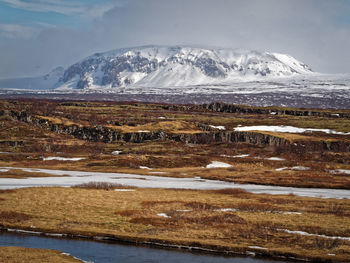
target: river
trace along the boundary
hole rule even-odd
[[[69,254],[80,259],[88,262],[101,263],[161,263],[165,262],[170,263],[188,262],[195,263],[265,263],[270,262],[281,263],[286,261],[273,261],[247,257],[226,257],[214,255],[196,253],[174,250],[161,249],[138,246],[131,246],[112,243],[81,240],[73,240],[60,238],[56,238],[8,233],[4,232],[0,234],[0,246],[12,246],[34,248],[55,249]]]

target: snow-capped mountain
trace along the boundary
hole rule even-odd
[[[176,103],[204,103],[217,101],[258,106],[275,106],[337,108],[350,108],[350,74],[328,74],[314,73],[308,66],[288,55],[273,53],[231,49],[176,46],[144,46],[142,47],[120,49],[102,53],[97,53],[82,60],[65,69],[57,68],[45,76],[15,79],[0,79],[0,97],[14,98],[19,96],[56,98],[116,100]]]
[[[168,87],[201,85],[226,83],[235,80],[242,80],[265,79],[271,77],[283,77],[304,74],[311,74],[311,70],[308,66],[288,55],[273,53],[230,49],[189,47],[181,46],[142,46],[144,47],[128,48],[115,50],[104,53],[97,53],[84,59],[65,70],[62,77],[55,87],[62,89],[109,89],[122,90],[127,87]]]

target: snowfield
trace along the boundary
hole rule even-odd
[[[263,125],[259,126],[242,126],[234,128],[235,131],[268,131],[272,132],[289,133],[295,133],[316,132],[323,132],[328,134],[345,135],[350,135],[350,132],[347,133],[334,131],[335,130],[325,129],[304,128],[300,128],[292,126],[270,126]]]
[[[21,179],[7,178],[0,178],[0,189],[11,189],[27,187],[53,186],[64,187],[68,187],[83,183],[94,182],[106,182],[141,188],[168,188],[183,189],[206,190],[211,190],[227,188],[239,188],[253,193],[280,194],[286,195],[291,193],[299,196],[314,197],[346,199],[350,199],[350,190],[330,189],[306,188],[284,187],[263,185],[241,184],[216,180],[209,180],[203,179],[199,180],[195,178],[179,178],[155,176],[150,176],[130,174],[93,172],[77,171],[51,170],[49,169],[22,168],[4,167],[0,167],[0,169],[21,169],[27,172],[40,172],[58,176],[69,175],[64,177],[47,177],[43,178],[37,177]]]

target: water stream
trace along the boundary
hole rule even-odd
[[[226,257],[214,255],[194,253],[185,251],[161,249],[138,246],[124,245],[112,243],[81,240],[74,240],[59,238],[53,238],[38,236],[8,233],[0,233],[0,246],[13,246],[33,248],[55,249],[69,254],[80,259],[88,262],[103,263],[164,263],[162,262],[171,263],[187,262],[196,263],[265,263],[270,262],[281,263],[285,261],[273,261],[247,257]]]

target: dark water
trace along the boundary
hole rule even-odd
[[[115,244],[100,242],[64,239],[43,237],[17,234],[4,233],[0,233],[0,246],[15,246],[33,248],[53,249],[68,253],[82,260],[98,263],[105,263],[110,262],[117,263],[180,263],[184,262],[197,263],[244,263],[283,262],[281,261],[271,261],[252,258],[226,257],[211,255],[200,254],[170,250]]]

